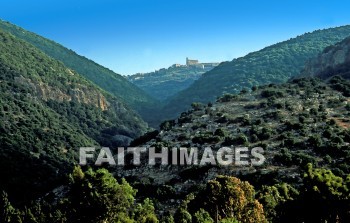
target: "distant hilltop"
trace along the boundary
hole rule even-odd
[[[133,75],[127,76],[127,79],[134,84],[145,91],[151,96],[161,101],[163,101],[188,87],[195,81],[200,78],[202,74],[209,71],[215,67],[219,65],[219,63],[201,63],[197,60],[192,60],[186,57],[186,64],[174,64],[168,68],[164,68],[148,73],[138,73]]]
[[[193,67],[205,69],[211,69],[219,65],[221,63],[216,62],[206,63],[200,63],[199,60],[189,59],[187,56],[186,59],[186,63],[185,65],[179,64],[173,64],[172,67]]]
[[[203,68],[210,67],[214,67],[219,65],[221,63],[214,62],[216,63],[199,63],[199,61],[197,60],[189,59],[187,56],[186,59],[186,66],[200,66],[198,67],[202,66]]]
[[[186,63],[185,65],[181,64],[174,64],[172,65],[168,68],[162,68],[153,72],[148,73],[144,73],[142,72],[138,73],[128,76],[128,79],[135,79],[132,77],[142,77],[142,76],[160,72],[164,72],[172,68],[189,68],[194,69],[194,68],[198,70],[198,69],[202,69],[204,73],[212,69],[220,64],[219,62],[201,63],[200,64],[199,60],[189,59],[187,56],[186,58]]]

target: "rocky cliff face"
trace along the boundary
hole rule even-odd
[[[345,78],[350,79],[350,37],[343,41],[332,46],[328,47],[320,54],[315,58],[308,61],[304,69],[300,75],[305,77],[309,76],[313,76],[318,77],[322,79],[327,79],[335,75],[339,75]]]
[[[67,91],[63,89],[61,89],[51,86],[46,83],[39,81],[34,81],[28,78],[26,78],[21,75],[15,78],[16,82],[25,86],[32,90],[33,93],[32,97],[35,97],[45,101],[52,100],[61,102],[66,101],[75,101],[86,104],[90,104],[94,105],[104,111],[108,109],[110,103],[107,100],[101,93],[94,89],[89,89],[89,87],[84,85],[78,85],[74,88]]]

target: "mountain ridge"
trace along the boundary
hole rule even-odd
[[[157,101],[151,97],[146,93],[130,82],[125,78],[109,69],[104,67],[89,59],[76,53],[72,50],[68,49],[60,44],[46,38],[5,21],[0,20],[0,27],[21,39],[25,40],[41,50],[51,57],[64,63],[68,67],[76,71],[106,91],[121,99],[135,110],[139,112],[142,117],[144,107],[148,108],[157,105]]]
[[[169,100],[163,108],[162,113],[170,115],[162,119],[169,119],[173,118],[182,111],[188,109],[192,102],[198,102],[207,103],[214,100],[218,97],[225,93],[237,93],[244,88],[248,89],[255,85],[259,85],[273,83],[281,83],[286,81],[291,77],[299,74],[308,59],[314,57],[326,47],[336,43],[350,36],[350,25],[326,29],[306,33],[282,42],[266,47],[261,50],[247,54],[248,55],[221,64],[210,71],[205,73],[188,88],[180,92]]]

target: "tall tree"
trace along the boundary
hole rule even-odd
[[[242,181],[237,178],[228,176],[219,176],[216,178],[208,182],[205,190],[196,196],[194,200],[189,203],[189,208],[196,212],[196,209],[202,208],[210,213],[210,216],[214,219],[222,220],[223,219],[235,219],[242,222],[255,223],[266,222],[263,207],[255,198],[255,191],[252,185],[245,181]]]

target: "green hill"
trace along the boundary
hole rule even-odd
[[[173,118],[182,111],[188,108],[192,102],[200,102],[207,103],[214,100],[219,96],[225,93],[237,93],[244,88],[250,88],[254,85],[261,85],[271,83],[281,83],[300,73],[307,60],[316,56],[325,48],[330,45],[334,44],[350,36],[350,25],[340,27],[314,31],[268,47],[256,52],[250,53],[243,57],[227,62],[221,64],[212,70],[204,74],[188,88],[174,96],[167,104],[162,111],[162,114],[166,114],[167,118]]]
[[[143,134],[148,127],[135,112],[130,109],[120,100],[99,88],[76,72],[68,68],[58,61],[48,56],[30,44],[0,29],[0,145],[0,190],[4,189],[15,199],[22,201],[37,197],[57,186],[62,178],[77,160],[78,148],[82,146],[92,146],[96,145],[111,146],[118,146],[127,145],[131,139]]]
[[[272,222],[323,222],[318,219],[333,219],[332,211],[339,210],[339,219],[349,219],[349,206],[342,206],[343,202],[349,202],[350,193],[348,189],[343,190],[348,184],[350,175],[350,150],[349,146],[350,140],[350,97],[346,94],[350,89],[350,81],[334,76],[329,82],[324,82],[318,79],[298,79],[286,84],[272,84],[253,88],[253,92],[248,92],[237,95],[227,94],[219,98],[215,103],[207,105],[193,104],[192,109],[181,114],[178,119],[166,122],[161,125],[161,131],[146,135],[134,142],[135,146],[149,147],[186,148],[189,154],[189,148],[199,148],[198,158],[202,158],[205,148],[211,147],[214,152],[214,165],[183,165],[163,166],[151,168],[146,164],[118,173],[129,177],[130,181],[145,195],[161,202],[160,209],[165,211],[174,207],[183,198],[192,193],[198,195],[193,204],[197,211],[202,203],[201,198],[206,196],[206,183],[221,175],[234,176],[250,182],[261,197],[265,212]],[[233,163],[227,166],[219,164],[216,152],[222,147],[231,148],[249,147],[248,151],[242,153],[249,158],[240,158],[248,163],[242,166],[236,163],[235,158],[237,154],[233,152],[224,152],[220,157],[225,161],[229,160],[228,155],[233,156]],[[263,147],[266,160],[262,166],[251,165],[249,151],[255,147]],[[306,167],[308,163],[315,167],[322,168],[323,175],[306,182],[305,174],[310,174]],[[296,194],[290,198],[287,188],[295,188]],[[219,186],[213,186],[218,194],[221,190]],[[316,194],[310,195],[313,184]],[[276,191],[282,186],[286,188],[281,192]],[[308,209],[309,204],[313,205],[313,212]],[[186,206],[190,212],[194,213],[190,206]],[[340,177],[331,178],[333,174],[329,171]],[[322,214],[317,214],[319,210],[323,210]],[[280,195],[289,197],[285,200]],[[313,219],[308,221],[304,218]],[[169,155],[171,161],[173,156]],[[216,205],[222,204],[218,201]],[[339,89],[340,84],[343,88]]]
[[[163,101],[174,95],[179,92],[187,88],[196,80],[200,78],[202,74],[214,68],[214,66],[210,66],[198,65],[199,66],[191,65],[173,65],[165,70],[165,68],[154,72],[138,74],[131,75],[126,77],[127,79],[142,89],[150,95],[155,98],[159,100]]]
[[[64,65],[76,71],[106,91],[117,97],[121,98],[129,105],[143,116],[145,109],[149,108],[156,105],[156,100],[151,97],[146,93],[131,83],[125,78],[102,66],[78,54],[51,40],[45,38],[4,21],[0,20],[0,28],[33,45],[51,57],[64,63]]]

